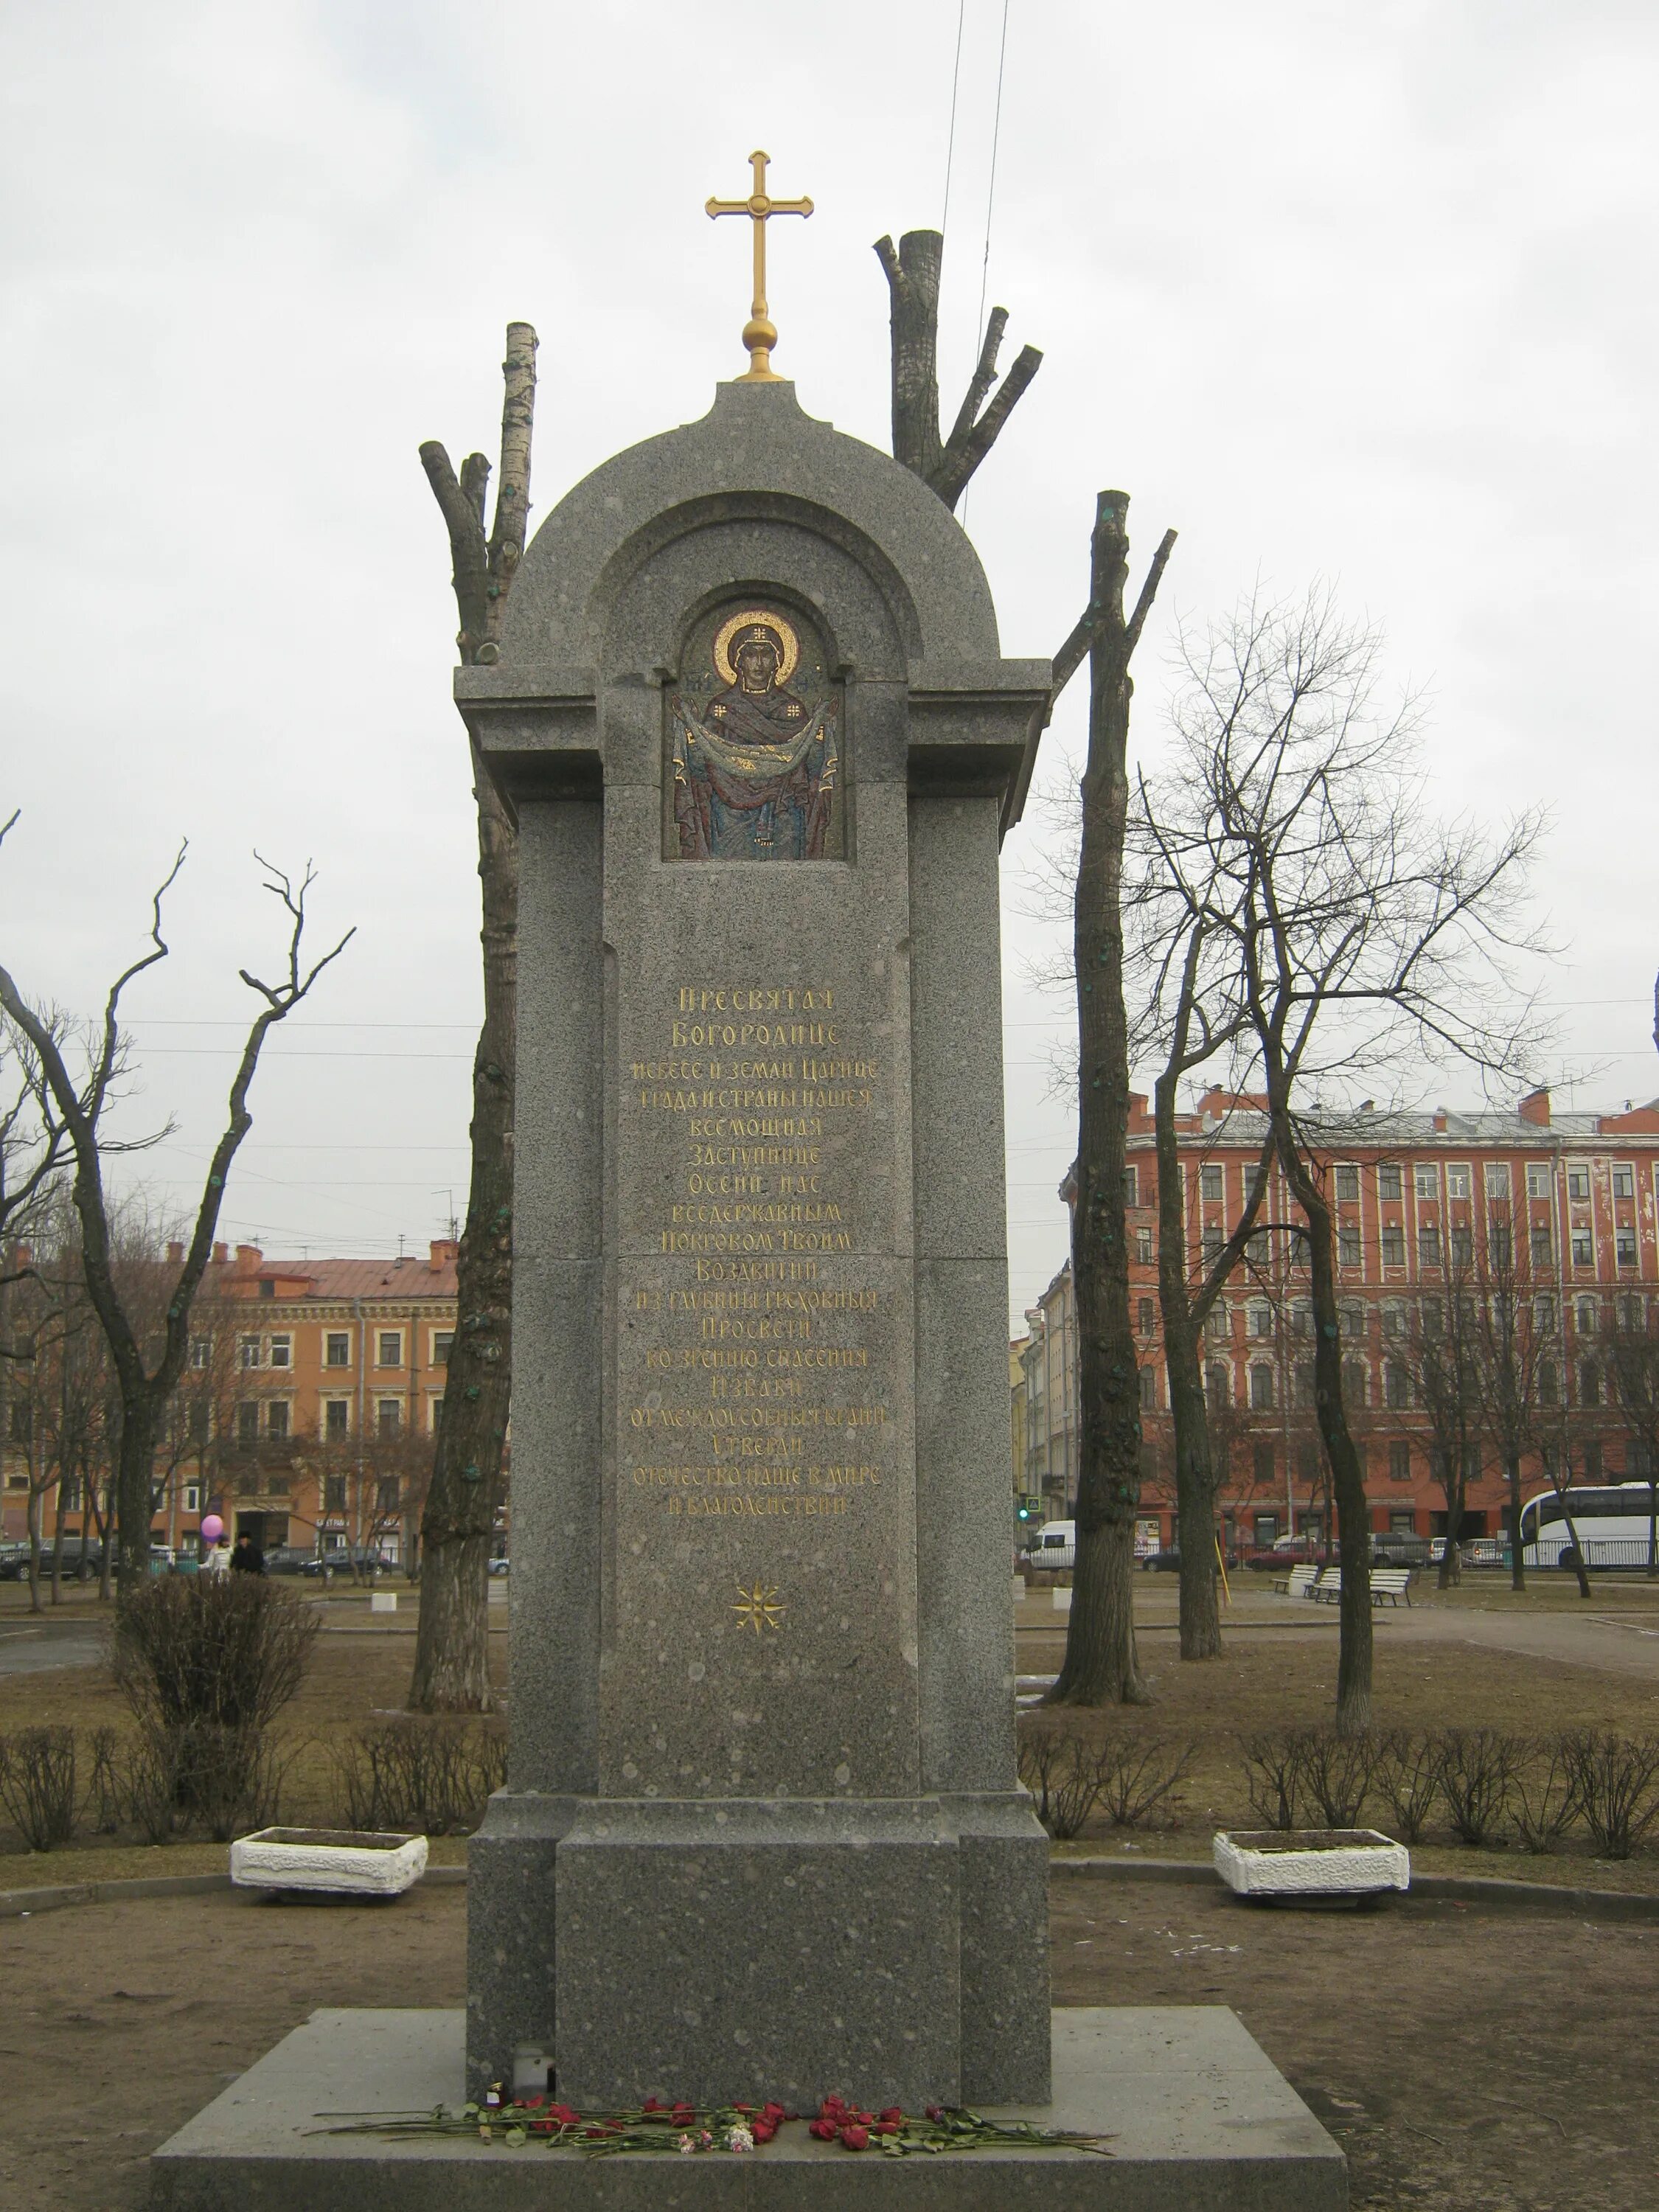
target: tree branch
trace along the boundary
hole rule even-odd
[[[457,641],[462,663],[471,663],[488,629],[488,554],[483,532],[482,494],[472,498],[457,479],[443,443],[432,440],[421,445],[418,454],[448,531],[452,556],[453,586],[461,624]]]

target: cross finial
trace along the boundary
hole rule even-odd
[[[814,210],[811,198],[786,201],[769,198],[765,189],[769,155],[758,150],[750,155],[753,173],[753,191],[747,199],[725,202],[711,196],[705,206],[711,219],[724,215],[748,215],[753,223],[753,295],[750,319],[744,329],[742,343],[750,349],[750,367],[740,381],[781,381],[769,368],[769,355],[777,340],[777,331],[768,317],[765,277],[766,223],[772,216],[792,213],[809,217]]]

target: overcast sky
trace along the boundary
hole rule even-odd
[[[465,1206],[468,1060],[477,1006],[473,834],[464,741],[448,696],[455,622],[444,535],[415,455],[423,437],[494,451],[503,325],[525,317],[542,337],[534,484],[538,513],[612,451],[707,410],[715,382],[744,368],[747,236],[702,204],[744,191],[750,147],[769,148],[775,191],[816,199],[812,222],[776,226],[770,290],[782,371],[811,412],[887,443],[886,290],[870,242],[942,219],[958,0],[772,7],[414,0],[248,6],[13,0],[0,25],[5,682],[4,811],[24,809],[0,861],[0,954],[29,991],[86,1009],[143,935],[149,892],[186,834],[191,855],[167,910],[174,955],[131,999],[146,1115],[179,1125],[145,1167],[163,1204],[198,1185],[247,1004],[235,969],[271,961],[281,941],[250,850],[319,866],[319,933],[358,926],[349,955],[266,1055],[223,1233],[312,1255],[418,1249]],[[1553,813],[1538,893],[1566,950],[1547,979],[1561,1010],[1557,1097],[1587,1107],[1659,1091],[1650,997],[1655,964],[1655,297],[1659,17],[1650,0],[1368,5],[1011,0],[994,200],[989,191],[1002,0],[965,0],[950,191],[944,357],[948,413],[972,360],[989,223],[988,295],[1047,357],[964,511],[998,599],[1006,653],[1051,653],[1082,607],[1095,491],[1127,488],[1139,567],[1168,524],[1182,538],[1138,666],[1136,747],[1151,760],[1164,744],[1171,628],[1219,614],[1259,576],[1285,592],[1332,577],[1346,606],[1387,625],[1390,674],[1427,689],[1435,802],[1490,816],[1537,800]],[[1048,1053],[1068,1024],[1023,981],[1042,933],[1020,912],[1029,825],[1005,853],[1012,1288],[1018,1313],[1062,1261],[1067,1117],[1043,1092]],[[1056,732],[1079,741],[1081,686]]]

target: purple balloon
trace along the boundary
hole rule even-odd
[[[216,1514],[210,1513],[203,1518],[200,1523],[200,1534],[204,1540],[210,1545],[216,1543],[223,1533],[224,1524],[221,1517]]]

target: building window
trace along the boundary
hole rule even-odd
[[[1579,1401],[1581,1405],[1587,1407],[1598,1406],[1601,1401],[1601,1386],[1599,1371],[1594,1360],[1582,1361],[1579,1374]]]
[[[433,1335],[432,1365],[446,1367],[449,1361],[454,1337],[453,1331],[435,1331]]]
[[[1576,1268],[1589,1269],[1594,1264],[1594,1238],[1592,1230],[1589,1227],[1574,1226],[1571,1231],[1571,1247],[1572,1265]]]
[[[382,1331],[377,1336],[377,1366],[383,1368],[398,1368],[403,1364],[401,1331]]]
[[[205,1398],[193,1400],[189,1405],[187,1417],[187,1432],[190,1442],[197,1445],[204,1445],[210,1438],[210,1406]]]
[[[1229,1405],[1231,1393],[1229,1368],[1224,1361],[1213,1360],[1206,1364],[1205,1384],[1206,1404],[1212,1412],[1219,1412]]]
[[[1139,1205],[1137,1166],[1128,1164],[1122,1171],[1122,1203],[1126,1208],[1134,1208]]]
[[[1272,1411],[1274,1402],[1274,1379],[1273,1367],[1264,1364],[1252,1364],[1249,1373],[1250,1407],[1252,1411],[1259,1412]]]
[[[1334,1195],[1338,1204],[1358,1203],[1359,1196],[1359,1172],[1357,1164],[1342,1164],[1334,1168]]]
[[[1638,1258],[1636,1230],[1632,1224],[1620,1224],[1615,1231],[1615,1254],[1617,1265],[1621,1267],[1635,1267]]]
[[[1621,1162],[1614,1165],[1612,1171],[1612,1192],[1614,1199],[1633,1200],[1635,1193],[1635,1180],[1633,1165]]]
[[[277,1440],[286,1439],[289,1433],[289,1406],[285,1401],[272,1401],[267,1407],[266,1432],[270,1438]]]
[[[376,1412],[377,1432],[381,1438],[395,1437],[398,1433],[401,1421],[401,1401],[396,1399],[381,1399],[377,1402]]]
[[[1269,1340],[1273,1334],[1273,1310],[1271,1304],[1264,1300],[1252,1301],[1248,1309],[1248,1326],[1250,1338],[1259,1340]]]
[[[1253,1516],[1254,1540],[1257,1548],[1268,1549],[1276,1542],[1279,1532],[1279,1518],[1275,1513],[1257,1513]]]
[[[1368,1401],[1368,1378],[1365,1363],[1361,1359],[1351,1358],[1342,1362],[1342,1382],[1345,1404],[1351,1407],[1364,1408]]]
[[[1230,1315],[1224,1302],[1218,1299],[1211,1308],[1206,1317],[1205,1325],[1205,1335],[1212,1341],[1225,1341],[1230,1334]]]
[[[325,1439],[337,1442],[347,1437],[349,1432],[349,1402],[340,1398],[325,1401],[324,1412]]]
[[[1534,1296],[1533,1302],[1533,1324],[1535,1332],[1540,1335],[1553,1334],[1556,1327],[1554,1298],[1550,1293],[1540,1293]]]
[[[1201,1165],[1200,1171],[1200,1200],[1204,1204],[1221,1204],[1224,1197],[1224,1169],[1220,1163],[1207,1163]]]
[[[1510,1167],[1508,1162],[1489,1161],[1484,1164],[1483,1174],[1485,1192],[1488,1200],[1508,1200],[1511,1194],[1511,1181]]]
[[[1405,1237],[1402,1226],[1395,1222],[1383,1225],[1381,1233],[1381,1255],[1383,1267],[1403,1267],[1406,1260]]]
[[[1401,1165],[1396,1163],[1386,1163],[1379,1165],[1377,1171],[1377,1186],[1379,1200],[1399,1202],[1402,1196],[1402,1174]]]
[[[1361,1263],[1361,1233],[1358,1224],[1342,1224],[1338,1230],[1338,1263],[1344,1267],[1358,1267]]]
[[[1441,1241],[1437,1224],[1427,1224],[1419,1227],[1419,1261],[1421,1267],[1437,1269],[1441,1263]]]
[[[1295,1302],[1291,1310],[1291,1333],[1298,1339],[1310,1338],[1314,1332],[1313,1314],[1310,1302],[1303,1298]]]
[[[1156,1370],[1150,1367],[1141,1367],[1138,1373],[1139,1402],[1143,1411],[1152,1411],[1157,1407]]]
[[[1511,1231],[1508,1222],[1493,1217],[1488,1222],[1488,1251],[1492,1267],[1501,1273],[1507,1273],[1513,1265],[1513,1247]]]
[[[287,1369],[292,1366],[292,1340],[288,1335],[272,1336],[270,1341],[270,1366],[277,1369]]]
[[[346,1509],[347,1478],[343,1474],[330,1474],[325,1477],[325,1510],[331,1514],[343,1514]]]
[[[258,1369],[261,1363],[261,1339],[256,1335],[244,1335],[239,1340],[239,1363],[244,1370]]]
[[[1408,1407],[1411,1401],[1410,1376],[1407,1367],[1399,1360],[1389,1360],[1384,1365],[1384,1387],[1385,1402],[1389,1408],[1397,1410]]]
[[[200,1488],[198,1485],[191,1484],[185,1486],[183,1498],[183,1510],[187,1513],[198,1513],[200,1510]]]
[[[1137,1310],[1137,1326],[1139,1333],[1144,1336],[1151,1336],[1156,1330],[1156,1303],[1152,1297],[1139,1298]]]
[[[428,1398],[428,1431],[435,1436],[440,1429],[444,1401],[443,1395],[434,1395]]]
[[[1584,1336],[1595,1335],[1597,1324],[1597,1313],[1595,1302],[1593,1298],[1584,1297],[1576,1301],[1575,1321],[1578,1333]]]
[[[1412,1477],[1410,1443],[1397,1440],[1389,1445],[1389,1480],[1397,1482],[1409,1482]]]
[[[188,1360],[190,1368],[199,1372],[208,1367],[210,1352],[210,1338],[191,1338],[190,1344]]]
[[[1600,1439],[1591,1439],[1585,1442],[1582,1448],[1583,1474],[1586,1480],[1592,1483],[1601,1480],[1603,1473],[1602,1443]]]
[[[260,1280],[258,1286],[258,1297],[262,1299],[274,1299],[276,1293],[276,1285],[274,1279],[265,1279]]]
[[[1417,1163],[1413,1170],[1414,1190],[1417,1200],[1432,1201],[1438,1197],[1438,1170],[1436,1163]]]
[[[1471,1264],[1473,1256],[1473,1233],[1468,1224],[1454,1224],[1449,1227],[1448,1234],[1449,1262],[1455,1267],[1467,1267]]]
[[[400,1504],[400,1484],[398,1479],[394,1476],[380,1479],[377,1484],[376,1497],[376,1513],[382,1516],[398,1513]]]
[[[1274,1447],[1270,1443],[1258,1443],[1252,1449],[1252,1471],[1255,1486],[1271,1490],[1276,1480],[1276,1459]]]
[[[1152,1229],[1142,1226],[1136,1229],[1136,1255],[1138,1262],[1142,1265],[1150,1265],[1154,1261]]]
[[[1569,1200],[1577,1202],[1589,1202],[1591,1194],[1590,1170],[1587,1163],[1569,1164],[1567,1170],[1567,1187]]]
[[[1295,1402],[1300,1409],[1311,1409],[1316,1406],[1318,1396],[1316,1364],[1310,1361],[1297,1363],[1294,1371]]]
[[[325,1334],[325,1363],[327,1367],[337,1369],[349,1368],[350,1364],[350,1336],[345,1332],[330,1332]]]
[[[237,1439],[240,1449],[251,1451],[258,1445],[259,1407],[256,1402],[246,1401],[237,1407]]]
[[[1446,1170],[1447,1197],[1454,1200],[1468,1200],[1471,1194],[1471,1169],[1468,1163],[1449,1163]]]
[[[1529,1199],[1548,1199],[1552,1196],[1553,1180],[1550,1164],[1545,1162],[1528,1162],[1526,1170],[1527,1194]]]
[[[1547,1267],[1553,1264],[1553,1239],[1550,1227],[1547,1224],[1534,1224],[1529,1232],[1529,1247],[1531,1264],[1534,1267]]]
[[[1403,1340],[1407,1333],[1407,1319],[1405,1309],[1397,1304],[1391,1304],[1383,1308],[1382,1319],[1382,1333],[1385,1338],[1393,1340]]]
[[[1258,1269],[1266,1269],[1271,1256],[1272,1244],[1269,1231],[1265,1227],[1252,1230],[1246,1240],[1245,1255],[1248,1264]]]
[[[1643,1300],[1639,1295],[1626,1293],[1619,1296],[1614,1304],[1618,1325],[1625,1332],[1639,1333],[1644,1329]]]
[[[1200,1243],[1201,1259],[1207,1268],[1221,1257],[1224,1240],[1223,1231],[1218,1228],[1206,1227],[1201,1231]]]
[[[1546,1407],[1553,1407],[1559,1403],[1558,1380],[1556,1370],[1552,1362],[1542,1362],[1537,1370],[1537,1395],[1540,1405]]]

